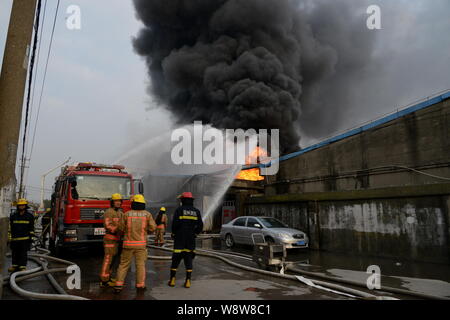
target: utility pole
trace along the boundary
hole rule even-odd
[[[28,60],[37,0],[13,0],[13,4],[11,14],[1,73],[0,78],[0,283],[4,282],[2,278],[5,258],[9,219],[8,219],[16,185],[15,168],[22,110],[27,74]],[[0,299],[2,294],[2,287],[0,284]]]

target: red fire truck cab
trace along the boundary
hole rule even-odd
[[[111,206],[110,199],[112,194],[117,193],[121,194],[123,198],[123,208],[125,212],[131,209],[130,195],[143,193],[143,183],[139,180],[134,180],[131,174],[125,172],[125,167],[120,165],[104,165],[92,163],[79,163],[78,165],[62,167],[61,174],[57,177],[53,188],[52,201],[52,216],[49,246],[51,251],[57,255],[67,246],[97,243],[102,243],[105,232],[103,221],[103,213]]]

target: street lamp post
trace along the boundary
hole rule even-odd
[[[54,168],[43,174],[41,178],[41,201],[39,210],[42,211],[45,209],[44,206],[44,193],[45,177],[49,174],[61,167],[67,163],[71,160],[71,157],[69,157],[66,161]]]

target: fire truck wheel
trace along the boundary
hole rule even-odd
[[[49,247],[52,255],[58,257],[62,255],[63,251],[62,244],[61,244],[58,236],[57,235],[55,240],[51,239],[50,238]]]
[[[49,249],[52,255],[55,255],[55,242],[54,240],[50,238],[49,241]]]
[[[63,250],[62,243],[61,245],[60,237],[58,236],[56,237],[55,246],[55,256],[59,257],[62,256]]]

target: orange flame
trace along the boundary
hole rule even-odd
[[[258,168],[252,168],[254,169],[242,170],[236,177],[236,179],[240,180],[253,181],[260,181],[264,180],[264,177],[260,175],[260,169]],[[257,147],[247,156],[246,160],[246,164],[248,165],[258,163],[258,157],[261,161],[261,159],[267,157],[267,153],[263,148]]]

